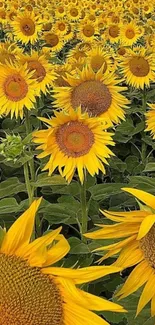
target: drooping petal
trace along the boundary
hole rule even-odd
[[[41,202],[42,198],[39,199],[34,201],[31,205],[14,223],[8,231],[4,239],[1,247],[1,251],[4,253],[9,254],[15,254],[19,247],[23,245],[27,245],[29,243],[32,233],[34,225],[34,221],[36,213]]]
[[[144,191],[130,188],[123,188],[121,189],[133,195],[147,205],[152,208],[155,209],[155,196],[148,193]]]

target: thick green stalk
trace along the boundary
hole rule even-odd
[[[29,204],[30,206],[33,200],[33,194],[30,182],[29,173],[28,163],[26,162],[24,165],[24,174],[26,187],[28,195],[29,200]]]
[[[80,184],[81,189],[80,194],[81,203],[82,219],[81,226],[81,230],[82,234],[81,232],[82,237],[85,242],[87,241],[86,238],[83,237],[83,234],[87,232],[88,224],[88,213],[87,206],[86,189],[86,176],[85,176],[83,184]]]

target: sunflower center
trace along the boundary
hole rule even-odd
[[[23,20],[22,18],[20,25],[21,25],[21,29],[24,35],[27,36],[32,36],[35,32],[35,25],[32,19],[28,18],[24,18]]]
[[[27,94],[28,90],[28,86],[23,77],[19,74],[15,74],[13,75],[9,75],[6,79],[3,85],[3,89],[6,96],[9,100],[14,101],[16,102],[21,100],[25,98]]]
[[[118,54],[124,56],[126,52],[125,48],[119,48],[118,50]]]
[[[149,64],[147,60],[142,57],[135,57],[131,59],[129,63],[129,67],[131,72],[132,72],[134,76],[139,77],[143,77],[147,76],[150,70]]]
[[[95,31],[94,27],[90,25],[87,25],[83,27],[83,34],[87,37],[92,37],[94,35]]]
[[[153,226],[149,232],[148,232],[146,236],[141,239],[139,243],[140,245],[140,247],[144,254],[146,260],[148,261],[149,265],[155,269],[155,225],[153,225]]]
[[[45,76],[46,76],[46,72],[44,68],[40,62],[33,60],[35,61],[32,61],[28,62],[28,68],[31,72],[32,71],[34,70],[33,77],[33,79],[37,79],[38,82],[42,82],[40,81],[44,80]]]
[[[59,39],[57,35],[53,33],[52,33],[45,35],[45,39],[46,43],[52,47],[56,46],[59,42]]]
[[[64,31],[66,27],[66,26],[62,21],[58,26],[58,27],[60,31]]]
[[[88,126],[83,124],[83,123],[76,121],[72,121],[70,122],[65,124],[59,127],[56,133],[56,140],[61,151],[62,149],[63,153],[69,157],[79,157],[84,155],[88,153],[94,143],[94,136],[92,132],[88,127]]]
[[[109,29],[109,35],[113,38],[115,38],[119,36],[119,28],[116,24],[115,26],[111,26]]]
[[[62,299],[59,291],[53,279],[51,279],[48,275],[44,275],[38,267],[30,267],[27,262],[16,256],[9,256],[4,254],[0,254],[0,321],[0,325],[16,325],[14,324],[23,325],[63,325],[63,312]]]
[[[135,34],[134,30],[132,29],[127,29],[125,34],[128,39],[130,39],[134,38]]]
[[[74,8],[70,10],[70,15],[74,17],[77,17],[78,15],[78,10],[75,8]]]
[[[109,108],[112,102],[112,97],[109,90],[106,85],[105,86],[102,82],[95,80],[89,80],[91,81],[86,81],[75,87],[72,92],[71,97],[71,103],[74,109],[75,108],[76,108],[81,105],[82,111],[87,111],[90,116],[98,116],[107,111]]]
[[[96,55],[92,57],[91,60],[91,65],[92,69],[96,71],[100,69],[104,63],[104,65],[103,72],[104,74],[107,69],[107,64],[104,58],[100,55]]]

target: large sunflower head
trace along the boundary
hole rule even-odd
[[[11,119],[15,115],[16,119],[19,115],[22,119],[23,117],[24,108],[28,109],[32,109],[34,105],[36,92],[36,85],[35,81],[31,78],[33,73],[29,73],[25,66],[18,66],[12,67],[10,64],[6,65],[0,66],[0,93],[1,101],[0,110],[0,114],[4,114],[7,115],[11,112]]]
[[[40,204],[40,199],[34,201],[28,210],[20,216],[6,233],[5,230],[1,229],[0,246],[0,288],[1,292],[0,299],[0,325],[12,325],[16,324],[27,325],[59,325],[78,324],[83,325],[87,322],[91,324],[108,325],[108,323],[91,311],[109,310],[119,312],[124,312],[123,308],[116,304],[88,293],[77,287],[78,284],[86,283],[101,277],[105,275],[119,271],[119,268],[107,266],[105,267],[90,267],[78,269],[71,269],[58,267],[54,264],[63,258],[69,251],[70,247],[64,236],[60,234],[61,227],[48,233],[42,237],[32,241],[31,237],[34,225],[35,215]]]
[[[39,32],[41,32],[42,25],[38,20],[33,11],[32,12],[28,11],[24,11],[26,12],[20,12],[17,16],[15,20],[11,23],[11,25],[13,28],[13,32],[17,41],[20,41],[25,44],[29,43],[29,42],[33,44],[36,42],[39,36]]]
[[[49,170],[49,176],[58,167],[60,174],[69,182],[71,181],[77,169],[81,183],[83,183],[84,177],[84,170],[88,170],[89,174],[93,176],[101,170],[104,174],[106,172],[103,163],[108,164],[106,159],[113,155],[112,151],[106,146],[115,144],[112,139],[112,134],[105,131],[108,126],[104,124],[98,119],[89,117],[87,113],[82,114],[80,108],[76,111],[72,109],[68,115],[64,111],[54,114],[57,116],[50,120],[43,118],[40,119],[48,124],[49,128],[46,130],[34,132],[34,142],[42,144],[37,148],[42,150],[42,153],[38,155],[38,158],[42,158],[50,155],[50,158],[43,170]]]
[[[96,74],[93,70],[90,65],[84,67],[81,72],[80,70],[76,71],[75,75],[67,75],[66,81],[69,83],[70,87],[54,87],[55,96],[55,105],[60,108],[68,110],[72,107],[75,109],[80,105],[83,111],[87,111],[89,114],[89,116],[98,116],[112,124],[113,122],[118,123],[122,119],[124,119],[124,109],[129,102],[120,92],[127,89],[124,87],[118,86],[119,80],[116,80],[114,73],[103,73],[104,66],[100,68]]]
[[[153,52],[147,50],[143,48],[138,47],[133,50],[128,50],[126,51],[126,55],[123,57],[121,57],[121,61],[120,66],[122,70],[122,72],[128,84],[134,87],[144,89],[144,86],[149,87],[150,85],[150,81],[153,81],[155,78],[155,67],[154,56]]]
[[[23,65],[27,64],[27,69],[31,72],[33,71],[32,77],[31,78],[35,80],[37,83],[36,89],[36,93],[39,97],[40,92],[46,93],[47,89],[47,87],[53,84],[54,77],[54,73],[52,71],[52,66],[49,64],[47,59],[46,58],[46,54],[42,53],[38,53],[34,51],[34,52],[31,53],[31,55],[27,55],[21,54],[19,57],[19,61],[21,65]]]
[[[119,241],[111,245],[108,245],[96,250],[103,250],[108,251],[101,260],[105,259],[116,254],[120,254],[113,265],[121,267],[124,269],[135,266],[134,270],[131,273],[122,288],[117,295],[122,298],[127,296],[138,290],[141,286],[145,285],[138,304],[137,311],[137,315],[151,299],[151,312],[152,316],[155,316],[155,263],[155,197],[148,193],[140,190],[128,188],[124,188],[125,191],[135,196],[139,200],[145,204],[139,203],[140,210],[125,212],[118,212],[108,211],[102,212],[106,217],[115,223],[111,225],[102,225],[102,228],[92,233],[87,233],[86,237],[94,239],[119,239]]]

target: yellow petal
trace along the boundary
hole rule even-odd
[[[57,262],[63,258],[69,251],[70,250],[70,246],[68,242],[63,235],[59,235],[56,239],[56,240],[60,240],[49,250],[48,249],[47,256],[46,260],[43,266],[48,266],[53,264]]]
[[[142,222],[140,228],[137,238],[137,240],[139,240],[143,238],[149,231],[152,227],[155,222],[155,215],[150,215],[146,217],[145,218]]]
[[[155,209],[155,196],[148,193],[144,191],[130,188],[123,188],[121,189],[133,195],[140,200],[150,207],[154,209]]]
[[[64,311],[64,323],[68,325],[81,325],[85,324],[94,325],[110,325],[104,319],[94,313],[90,311],[85,308],[83,308],[74,303],[70,301],[66,302],[63,307]]]
[[[63,278],[73,279],[74,283],[79,284],[90,282],[102,277],[103,277],[109,274],[115,273],[120,271],[121,269],[120,267],[102,266],[92,266],[88,267],[79,269],[72,269],[55,267],[51,267],[43,269],[42,270],[43,273],[62,277]]]
[[[137,309],[137,314],[136,314],[137,316],[140,312],[145,306],[153,297],[155,292],[155,275],[153,274],[152,274],[149,279],[145,286],[140,298]]]
[[[26,245],[29,243],[32,233],[34,225],[35,215],[41,202],[42,198],[39,199],[34,201],[31,205],[14,223],[8,231],[3,241],[1,248],[1,252],[8,254],[14,254],[22,245]]]
[[[151,316],[154,317],[155,315],[155,295],[154,295],[151,301]]]

